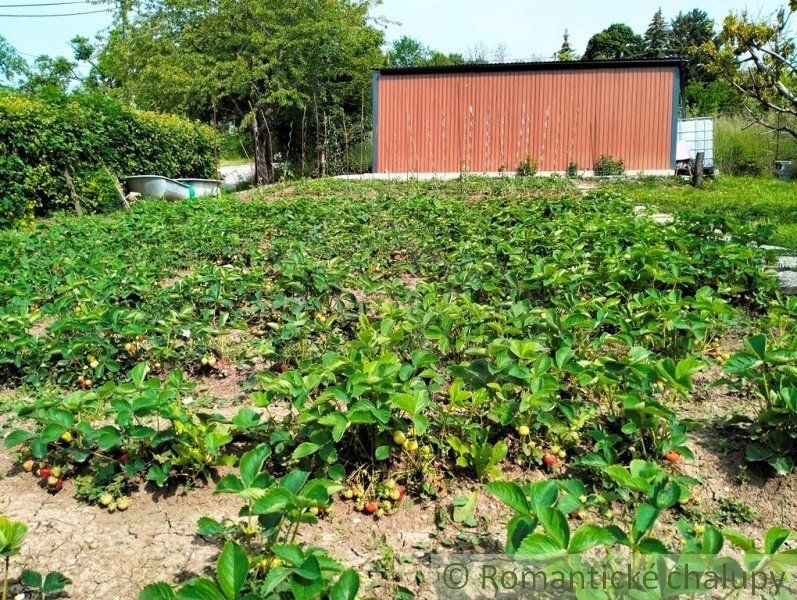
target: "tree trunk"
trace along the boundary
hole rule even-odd
[[[252,106],[252,132],[255,163],[254,176],[253,184],[257,186],[271,183],[273,179],[273,171],[270,132],[263,111]]]
[[[705,152],[698,152],[696,155],[694,168],[692,180],[692,185],[695,187],[701,187],[703,182],[704,176],[704,166]]]
[[[64,175],[77,216],[83,216],[83,212],[79,197],[74,186],[73,179],[70,172],[68,167],[64,167]]]
[[[118,178],[107,166],[108,165],[103,165],[106,172],[113,182],[118,194],[119,194],[122,205],[125,211],[130,211],[130,204],[124,192],[124,188]]]

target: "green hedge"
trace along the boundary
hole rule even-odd
[[[34,217],[65,209],[74,210],[64,172],[67,167],[72,175],[84,212],[93,213],[120,207],[112,179],[105,170],[106,166],[120,178],[133,174],[159,174],[171,177],[216,177],[218,162],[218,143],[214,131],[209,127],[174,116],[134,110],[103,94],[80,94],[37,96],[15,92],[0,92],[0,227],[29,225]]]

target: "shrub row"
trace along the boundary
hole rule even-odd
[[[1,92],[0,97],[0,227],[28,225],[34,217],[74,207],[64,171],[69,171],[83,209],[87,212],[102,212],[120,204],[113,180],[106,167],[119,178],[132,174],[160,174],[171,177],[214,177],[217,171],[218,146],[215,134],[209,127],[174,116],[141,111],[120,104],[109,96],[100,94],[33,95],[16,92]]]

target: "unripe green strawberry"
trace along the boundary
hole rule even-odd
[[[124,511],[128,509],[130,505],[129,500],[127,497],[123,496],[117,500],[116,505],[117,509],[120,511]]]
[[[29,473],[33,471],[35,464],[33,460],[28,460],[23,463],[22,467],[24,471]]]
[[[113,497],[110,493],[105,493],[100,496],[98,501],[100,505],[104,507],[108,507],[112,502],[113,504]]]

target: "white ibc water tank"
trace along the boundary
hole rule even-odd
[[[678,125],[678,140],[687,143],[693,157],[700,152],[704,152],[704,166],[708,168],[714,166],[714,126],[713,119],[707,118],[695,118],[679,120]]]

